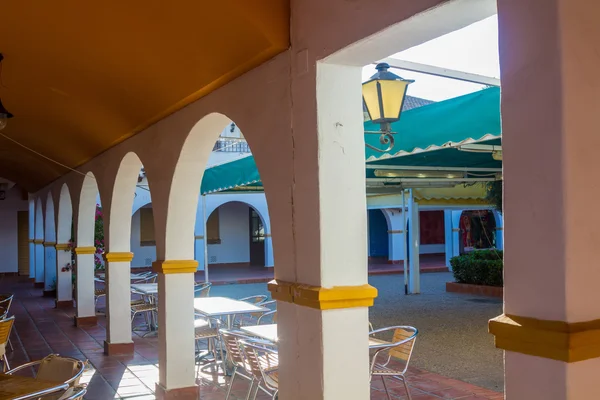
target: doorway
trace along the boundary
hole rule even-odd
[[[265,266],[265,237],[264,226],[260,216],[254,209],[250,207],[249,217],[250,237],[250,265],[255,266]]]

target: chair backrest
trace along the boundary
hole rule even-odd
[[[271,301],[266,301],[261,303],[260,306],[263,307],[268,308],[272,310],[276,310],[277,304],[276,300],[269,300]]]
[[[239,299],[240,301],[244,301],[250,303],[255,304],[255,305],[263,303],[268,297],[265,295],[253,295],[255,296],[251,296]]]
[[[416,339],[417,333],[417,328],[407,327],[400,327],[395,329],[392,341],[395,345],[389,349],[389,355],[391,356],[403,360],[408,364],[413,350]]]
[[[5,294],[0,294],[0,310],[4,310],[4,312],[0,312],[0,314],[4,313],[8,313],[10,309],[14,295],[9,293],[3,293]]]
[[[56,354],[52,354],[42,359],[40,362],[36,377],[37,379],[55,382],[68,383],[73,386],[78,384],[79,379],[83,372],[85,365],[83,362],[74,358],[66,357],[62,357]]]
[[[263,380],[267,387],[271,389],[277,389],[277,381],[269,378],[267,372],[276,370],[278,367],[278,355],[277,351],[266,344],[259,344],[257,341],[243,340],[241,341],[246,362],[250,371],[254,378]]]
[[[272,311],[264,313],[259,317],[257,323],[258,325],[265,324],[277,323],[277,311],[275,310],[276,311]]]
[[[194,288],[194,296],[203,298],[204,297],[209,297],[210,290],[212,286],[212,283],[208,282],[203,282],[205,283],[197,283]]]
[[[0,355],[3,355],[5,352],[5,348],[10,336],[11,331],[14,324],[15,316],[7,318],[0,320]]]
[[[245,357],[242,349],[240,343],[240,338],[246,338],[245,336],[237,334],[227,330],[221,330],[220,332],[227,351],[227,356],[234,365],[245,368]]]

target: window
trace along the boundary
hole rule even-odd
[[[264,227],[261,218],[255,210],[251,209],[251,220],[250,218],[251,226],[251,232],[252,242],[255,243],[264,242],[265,238]]]
[[[154,225],[152,208],[148,207],[149,208],[140,208],[140,246],[155,246],[156,244],[154,230]]]
[[[219,208],[217,208],[211,214],[208,219],[206,223],[206,228],[207,232],[206,236],[207,240],[207,244],[221,244],[220,234],[219,213]]]

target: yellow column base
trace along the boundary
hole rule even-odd
[[[570,363],[600,357],[600,320],[572,323],[560,321],[543,320],[527,317],[523,317],[503,314],[489,321],[489,332],[495,336],[496,347],[501,349]]]
[[[188,273],[196,273],[198,266],[198,262],[195,260],[161,260],[153,262],[152,267],[153,272],[165,274]]]
[[[377,289],[367,284],[358,286],[340,286],[328,288],[274,280],[268,283],[268,288],[272,295],[273,299],[296,304],[320,310],[336,309],[360,307],[368,307],[372,306],[377,295]]]

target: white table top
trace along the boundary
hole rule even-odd
[[[264,324],[266,325],[246,326],[239,328],[245,332],[249,334],[272,342],[278,342],[277,329],[277,324]]]
[[[258,306],[247,302],[224,297],[206,297],[202,298],[194,298],[194,307],[197,312],[205,316],[210,317],[261,312],[271,311],[267,308]]]
[[[131,285],[131,289],[144,294],[157,294],[158,292],[158,284],[156,283],[141,283],[139,284],[133,284]]]

